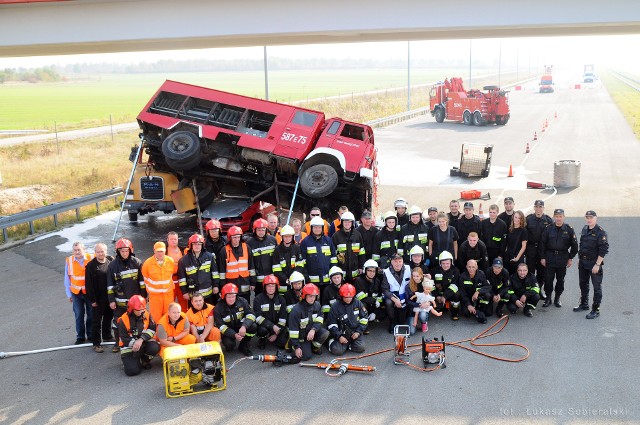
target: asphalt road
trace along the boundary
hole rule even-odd
[[[601,318],[589,321],[571,310],[579,295],[576,265],[568,270],[563,309],[538,307],[532,320],[520,314],[513,316],[505,330],[486,342],[512,341],[528,346],[531,357],[520,363],[499,362],[453,347],[447,347],[447,368],[427,374],[393,364],[390,352],[354,362],[378,367],[373,375],[350,373],[340,378],[329,378],[320,370],[288,366],[279,368],[253,361],[243,361],[227,374],[228,385],[225,391],[166,400],[159,359],[154,360],[154,368],[133,379],[124,376],[118,354],[97,354],[86,348],[0,359],[0,421],[8,423],[266,423],[298,424],[355,423],[392,424],[434,421],[443,424],[513,424],[535,422],[554,424],[603,423],[640,423],[637,396],[640,392],[636,350],[639,334],[638,309],[634,300],[637,266],[628,253],[638,252],[639,221],[632,205],[637,188],[637,142],[604,89],[597,87],[576,91],[558,81],[555,94],[542,95],[529,91],[511,93],[512,119],[505,127],[467,127],[452,123],[436,124],[430,116],[378,131],[382,185],[379,208],[387,210],[396,196],[405,195],[411,204],[444,206],[461,190],[475,188],[493,194],[490,202],[501,201],[500,195],[514,195],[517,208],[525,208],[535,199],[552,195],[549,191],[526,191],[522,185],[528,179],[552,183],[553,160],[574,159],[582,161],[581,187],[551,196],[547,208],[565,207],[569,222],[579,231],[585,209],[595,209],[600,215],[599,223],[609,232],[611,250],[605,261],[604,299]],[[112,239],[114,213],[0,253],[4,307],[0,330],[0,351],[9,352],[73,344],[75,337],[72,310],[62,288],[63,262],[73,240],[84,240],[88,245]],[[184,240],[195,228],[195,220],[154,214],[134,225],[124,221],[120,234],[132,238],[139,257],[149,257],[153,241],[176,229]],[[458,160],[461,142],[494,143],[494,161],[489,178],[469,182],[448,177],[448,169]],[[446,316],[431,319],[429,334],[453,341],[478,335],[486,327],[469,320],[452,321]],[[393,341],[383,324],[375,324],[366,340],[367,352],[392,347]],[[550,120],[549,128],[527,157],[523,154],[525,144],[546,118]],[[489,347],[487,352],[508,357],[521,357],[521,350]],[[227,366],[240,357],[235,353],[225,356]],[[505,177],[510,162],[517,176]],[[412,356],[413,364],[421,364],[417,355]],[[419,342],[418,334],[409,341]]]

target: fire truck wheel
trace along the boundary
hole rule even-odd
[[[477,126],[481,126],[485,125],[485,122],[483,118],[481,113],[479,111],[475,111],[473,115],[473,124]]]
[[[301,188],[306,195],[312,198],[320,198],[328,196],[334,191],[338,184],[338,176],[336,171],[332,166],[325,164],[317,164],[305,169],[300,178],[300,182]]]
[[[442,123],[443,122],[445,118],[445,114],[444,109],[440,108],[439,108],[435,110],[435,118],[438,123]]]
[[[175,170],[180,171],[192,169],[199,164],[201,158],[200,143],[198,137],[193,133],[185,131],[179,131],[172,134],[165,139],[162,145],[162,152],[169,166]]]
[[[466,125],[472,125],[472,116],[470,112],[470,111],[466,110],[468,111],[464,111],[463,116],[463,123]]]

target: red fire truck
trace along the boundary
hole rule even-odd
[[[175,174],[180,189],[194,186],[201,204],[229,193],[243,196],[253,201],[265,201],[284,208],[290,208],[296,191],[294,209],[306,211],[313,205],[319,206],[329,215],[341,205],[347,205],[357,216],[365,208],[370,209],[373,201],[376,154],[373,131],[369,126],[336,118],[326,119],[322,112],[253,98],[173,81],[165,81],[137,117],[144,150],[154,172]],[[130,199],[126,202],[135,210],[135,203]],[[164,192],[156,187],[158,193]]]
[[[454,77],[433,85],[430,92],[430,111],[438,123],[442,123],[446,119],[461,122],[467,125],[473,125],[482,126],[488,124],[504,125],[509,121],[510,113],[507,92],[496,86],[485,86],[482,91],[475,89],[466,91],[461,78]]]

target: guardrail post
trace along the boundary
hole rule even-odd
[[[100,209],[99,202],[96,202],[96,210],[97,214],[100,214]]]
[[[54,227],[58,228],[58,216],[59,215],[55,214],[53,216],[54,223]]]
[[[3,228],[2,230],[3,238],[3,242],[5,242],[6,243],[8,239],[8,233],[6,228]]]
[[[80,208],[76,208],[75,210],[76,214],[76,220],[79,221],[80,219]]]
[[[35,222],[31,221],[29,223],[30,230],[30,234],[34,234],[35,232],[34,223]]]

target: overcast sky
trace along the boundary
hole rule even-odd
[[[517,60],[520,67],[527,67],[530,60],[532,66],[550,64],[563,68],[580,66],[585,63],[594,63],[599,65],[624,70],[640,70],[640,59],[637,54],[637,50],[640,45],[640,35],[614,36],[551,37],[498,39],[466,40],[411,41],[411,59],[438,58],[468,62],[470,43],[474,60],[483,59],[487,62],[497,62],[500,52],[503,66],[515,66]],[[248,48],[224,48],[174,51],[138,52],[58,56],[48,56],[17,58],[0,58],[0,68],[35,67],[55,64],[115,62],[120,63],[152,62],[163,59],[230,59],[245,58],[262,59],[263,47],[250,47]],[[388,58],[407,59],[407,42],[370,43],[321,45],[275,46],[268,47],[268,55],[272,57],[316,58]]]

